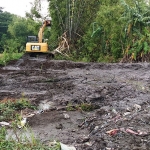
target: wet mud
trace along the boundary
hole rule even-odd
[[[37,138],[46,143],[49,141],[56,140],[60,141],[65,144],[74,145],[79,150],[150,150],[150,70],[150,63],[116,63],[111,64],[99,63],[87,63],[59,60],[31,59],[22,59],[12,62],[5,66],[0,66],[0,99],[19,98],[24,97],[28,99],[38,106],[42,103],[48,104],[50,106],[47,110],[28,119],[28,125],[30,126]],[[85,104],[92,106],[92,111],[84,111],[81,106]],[[74,111],[70,109],[74,107]],[[65,117],[66,113],[69,117]]]

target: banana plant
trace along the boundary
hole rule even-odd
[[[125,31],[124,36],[125,40],[124,47],[125,47],[124,54],[125,55],[124,57],[128,56],[127,59],[131,59],[131,61],[140,61],[144,59],[142,59],[147,53],[148,55],[150,50],[149,39],[149,35],[148,37],[150,26],[150,11],[149,6],[144,3],[136,1],[134,1],[134,6],[131,6],[127,4],[124,0],[121,0],[121,3],[124,8],[124,13],[123,13],[121,18],[119,19],[122,19],[127,22],[125,26]]]

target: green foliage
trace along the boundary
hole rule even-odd
[[[150,45],[148,44],[150,41],[149,32],[150,28],[150,24],[149,19],[150,21],[149,13],[150,15],[150,10],[148,6],[143,2],[134,1],[134,2],[131,6],[127,4],[124,0],[122,0],[121,3],[122,4],[124,8],[124,12],[122,15],[121,19],[127,22],[125,23],[124,44],[124,48],[125,54],[124,52],[125,57],[127,55],[129,60],[130,58],[133,60],[137,61],[141,61],[141,60],[144,55],[142,54],[148,54],[150,49]]]
[[[91,111],[95,109],[96,107],[93,105],[89,103],[83,103],[76,105],[71,104],[73,103],[68,103],[67,108],[66,110],[69,111],[81,110],[82,111]]]
[[[0,56],[0,63],[1,65],[5,65],[9,62],[13,60],[18,60],[21,56],[22,58],[23,53],[14,53],[8,52],[5,50]]]
[[[99,8],[100,2],[96,0],[93,1],[89,0],[81,0],[83,1],[78,0],[74,1],[68,0],[61,1],[51,0],[49,6],[50,13],[52,17],[52,24],[51,35],[50,39],[53,43],[53,41],[58,41],[58,37],[60,37],[65,31],[67,34],[67,38],[70,44],[70,47],[71,51],[76,50],[76,47],[79,47],[79,43],[77,43],[78,39],[79,41],[88,29],[91,22],[96,16],[97,11]]]
[[[72,103],[68,103],[66,110],[69,111],[75,111],[76,110]]]
[[[0,52],[2,52],[3,48],[2,40],[2,36],[5,34],[7,34],[8,26],[12,21],[13,15],[7,12],[1,12],[0,10]]]
[[[92,104],[86,103],[82,103],[76,107],[79,108],[83,111],[90,111],[94,110],[94,108]]]
[[[95,20],[91,24],[86,32],[80,42],[84,44],[80,53],[80,57],[81,61],[83,57],[84,60],[90,61],[106,62],[115,62],[119,60],[125,54],[129,52],[130,50],[130,55],[134,53],[134,57],[139,56],[141,52],[145,54],[145,52],[148,53],[149,49],[149,39],[148,34],[150,29],[149,22],[150,18],[149,15],[150,13],[148,5],[143,1],[129,1],[129,0],[126,2],[123,0],[121,2],[114,0],[113,1],[107,0],[102,0],[100,3],[100,7],[97,13]]]
[[[8,29],[6,34],[3,33],[1,40],[1,46],[4,52],[9,53],[14,53],[23,52],[25,50],[26,38],[29,35],[37,35],[40,26],[39,22],[36,22],[30,19],[27,19],[16,16],[13,16],[12,18],[12,22],[8,25]]]
[[[3,11],[3,7],[0,7],[0,13],[4,12]]]
[[[28,139],[27,138],[23,139],[19,138],[17,134],[18,133],[13,133],[17,136],[17,140],[11,138],[7,139],[6,138],[7,132],[6,128],[2,127],[1,129],[0,127],[0,149],[3,150],[7,150],[5,149],[10,150],[60,150],[60,144],[58,143],[57,142],[56,146],[52,147],[52,148],[48,146],[46,146],[43,144],[38,140],[34,137],[31,138],[35,138],[31,140],[33,141],[31,141]]]
[[[102,60],[102,56],[106,56],[106,55],[112,59],[112,57],[114,61],[120,57],[121,57],[121,42],[122,44],[121,37],[121,30],[123,26],[123,22],[122,22],[118,20],[123,10],[122,9],[118,1],[104,1],[102,0],[101,3],[99,10],[98,9],[96,17],[93,23],[92,21],[90,26],[88,30],[84,36],[83,41],[85,43],[84,46],[84,50],[82,50],[81,55],[84,56],[88,56],[88,60],[91,61],[98,61]]]
[[[31,8],[29,14],[27,11],[26,13],[26,17],[31,19],[34,20],[41,19],[42,17],[41,13],[40,13],[42,8],[41,7],[41,0],[34,0],[34,2],[33,3],[29,3],[31,4]]]
[[[18,100],[8,100],[0,102],[0,121],[8,121],[16,119],[16,118],[18,115],[17,111],[19,111],[25,109],[25,108],[36,109],[36,107],[31,104],[28,100],[24,99],[20,99]]]

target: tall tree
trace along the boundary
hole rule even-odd
[[[31,19],[36,20],[40,18],[41,20],[42,17],[40,13],[41,9],[41,0],[35,0],[33,1],[35,2],[31,3],[31,7],[30,12],[26,12],[26,17]]]
[[[38,34],[38,30],[40,26],[39,23],[36,22],[31,19],[21,18],[23,17],[14,16],[12,22],[8,25],[8,29],[6,33],[7,34],[3,34],[1,42],[2,44],[3,49],[7,51],[8,52],[16,52],[24,50],[26,42],[26,37],[29,35],[36,35]]]
[[[114,0],[101,0],[100,7],[95,20],[91,25],[91,29],[88,30],[87,34],[85,34],[84,39],[85,44],[84,45],[84,50],[80,53],[81,55],[80,56],[84,58],[84,56],[90,61],[101,61],[105,58],[109,58],[111,59],[106,61],[116,61],[120,58],[123,57],[124,52],[132,48],[132,50],[130,50],[130,55],[132,52],[135,59],[137,54],[136,54],[135,50],[140,48],[142,51],[144,45],[145,49],[144,47],[146,53],[148,50],[148,41],[144,41],[144,39],[149,40],[148,33],[149,27],[148,28],[149,20],[149,9],[144,0],[139,2],[140,1],[135,1],[127,0],[127,2],[123,4],[123,0],[121,4],[120,1]],[[137,42],[135,42],[135,39],[136,39]],[[143,36],[143,32],[145,36]],[[144,38],[147,36],[148,38]],[[136,38],[133,37],[135,37],[136,34]],[[137,48],[138,45],[139,48]]]
[[[4,12],[3,11],[3,7],[0,7],[0,13]]]
[[[12,19],[14,15],[11,14],[7,12],[3,12],[1,7],[0,9],[0,51],[3,51],[2,44],[2,36],[5,34],[7,34],[8,26],[12,21]]]
[[[97,11],[99,8],[99,0],[92,0],[94,1],[88,0],[65,0],[61,1],[55,0],[49,0],[49,6],[50,14],[52,17],[52,22],[53,24],[51,32],[51,40],[55,40],[54,41],[65,32],[67,33],[67,38],[71,45],[74,47],[78,40],[85,34],[86,30],[88,30],[89,26],[89,25],[96,16]]]
[[[88,31],[87,32],[84,36],[84,49],[81,53],[81,57],[87,56],[86,57],[88,61],[102,61],[106,55],[107,56],[112,57],[114,61],[118,58],[120,57],[121,45],[121,29],[123,25],[123,24],[119,19],[120,16],[123,11],[123,10],[119,4],[118,0],[101,0],[99,10],[98,10],[95,18],[94,21],[91,21],[91,24]]]

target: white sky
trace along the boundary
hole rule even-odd
[[[30,3],[35,1],[33,0],[0,0],[0,7],[4,7],[3,11],[6,11],[11,13],[14,14],[24,17],[25,17],[25,13],[26,11],[29,12],[31,7],[31,4]],[[42,15],[46,16],[47,14],[47,8],[48,4],[46,0],[42,0],[42,9],[43,7]]]

